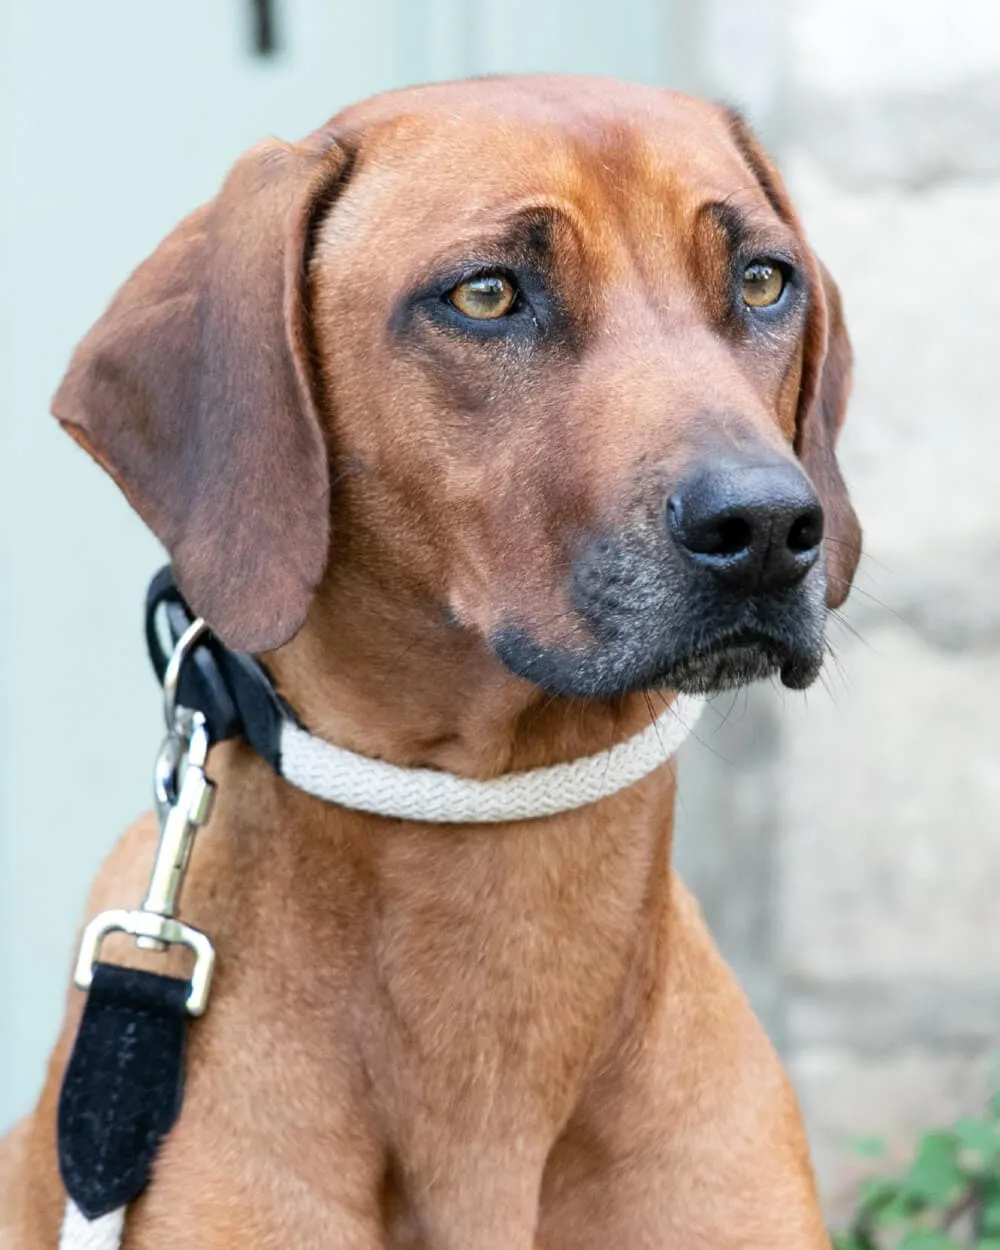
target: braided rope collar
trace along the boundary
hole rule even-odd
[[[532,819],[574,810],[615,794],[639,781],[671,757],[685,740],[706,702],[700,696],[680,695],[654,722],[632,737],[608,749],[577,760],[506,775],[490,780],[474,780],[426,768],[406,768],[351,752],[312,735],[288,719],[282,727],[279,772],[294,786],[327,802],[385,817],[432,823],[494,823]]]
[[[361,755],[312,735],[277,691],[266,669],[252,657],[230,650],[190,611],[168,565],[154,577],[146,597],[146,635],[153,667],[164,686],[168,725],[172,724],[176,705],[202,713],[211,744],[241,736],[274,770],[298,788],[327,802],[381,816],[423,823],[499,823],[544,817],[583,807],[633,785],[672,756],[686,738],[706,702],[701,696],[679,695],[654,722],[630,738],[596,754],[572,761],[480,781],[428,768],[407,768]],[[155,622],[159,608],[164,607],[174,650],[168,652],[161,644]]]

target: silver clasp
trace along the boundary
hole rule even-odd
[[[206,776],[204,770],[210,744],[204,715],[181,710],[177,715],[177,728],[167,735],[157,760],[154,775],[154,789],[161,830],[160,841],[145,900],[142,905],[143,910],[170,917],[175,913],[179,893],[195,833],[209,819],[214,795],[214,785]],[[186,765],[181,774],[181,764],[186,758]]]
[[[194,1016],[202,1014],[206,1007],[215,958],[214,946],[206,935],[174,918],[194,836],[210,815],[216,786],[204,774],[210,742],[204,715],[178,705],[177,692],[183,664],[207,627],[199,617],[181,636],[172,654],[164,676],[164,710],[168,730],[154,767],[154,793],[161,834],[145,898],[139,910],[113,909],[101,913],[88,924],[83,935],[73,981],[80,989],[89,989],[93,979],[93,967],[106,934],[120,931],[133,936],[137,947],[164,952],[170,944],[189,946],[196,958],[185,1008]]]

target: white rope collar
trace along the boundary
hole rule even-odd
[[[610,796],[638,782],[672,756],[687,737],[706,701],[700,696],[678,695],[670,706],[645,729],[611,748],[577,760],[506,775],[492,780],[474,780],[427,768],[406,768],[351,752],[314,736],[288,720],[282,728],[280,772],[293,786],[331,803],[385,817],[428,823],[494,823],[532,819],[574,810]]]
[[[59,1250],[119,1250],[124,1234],[125,1207],[120,1207],[92,1221],[85,1217],[70,1198],[66,1206],[60,1235]]]

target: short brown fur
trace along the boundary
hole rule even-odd
[[[348,110],[302,144],[261,146],[242,159],[217,199],[187,220],[131,279],[79,350],[54,405],[58,417],[107,468],[168,547],[190,602],[230,644],[264,653],[280,689],[315,733],[369,755],[481,777],[590,754],[647,724],[650,695],[584,701],[555,697],[508,673],[488,647],[492,629],[513,615],[557,643],[580,636],[564,592],[572,535],[629,509],[636,464],[673,474],[706,435],[691,415],[712,410],[786,457],[797,447],[833,523],[829,600],[845,595],[859,535],[831,450],[845,405],[850,352],[831,283],[814,280],[809,305],[769,359],[734,348],[703,275],[717,272],[722,236],[696,224],[701,204],[737,196],[753,220],[819,273],[794,215],[778,221],[768,197],[787,198],[770,166],[766,194],[722,110],[666,93],[581,78],[473,82],[390,94]],[[186,1102],[145,1194],[129,1211],[126,1249],[318,1246],[443,1250],[816,1249],[827,1246],[796,1101],[778,1060],[670,865],[674,771],[666,765],[629,790],[575,813],[509,826],[445,828],[384,820],[326,805],[289,787],[243,745],[213,751],[219,804],[193,855],[182,915],[212,935],[221,960],[208,1014],[192,1027]],[[544,246],[562,274],[562,303],[543,346],[483,353],[407,311],[407,294],[466,237],[482,250],[521,207],[538,219],[514,247]],[[55,1100],[82,1003],[74,989],[38,1108],[0,1147],[0,1248],[53,1248],[65,1199],[54,1156]],[[139,903],[156,838],[149,816],[129,830],[103,866],[86,911]]]

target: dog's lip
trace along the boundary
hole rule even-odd
[[[658,686],[703,693],[724,689],[779,672],[783,685],[799,690],[810,684],[818,671],[819,660],[813,649],[760,629],[740,629],[725,632],[703,644],[673,655],[658,675]]]
[[[709,694],[741,686],[779,674],[785,687],[804,690],[816,677],[822,664],[821,638],[811,639],[807,629],[801,633],[771,628],[765,623],[749,621],[691,631],[687,637],[661,639],[661,645],[637,656],[631,650],[615,656],[612,640],[590,649],[550,648],[538,642],[530,632],[516,626],[492,636],[491,645],[498,658],[512,673],[550,693],[577,698],[610,698],[651,690],[674,690],[687,693]]]
[[[658,676],[658,684],[667,685],[683,674],[694,674],[728,662],[738,662],[741,658],[765,663],[774,670],[782,668],[793,656],[795,649],[786,641],[764,632],[755,630],[741,630],[722,634],[692,647],[675,652],[664,665]]]
[[[763,630],[753,629],[740,629],[722,633],[704,643],[672,657],[672,665],[690,664],[705,660],[716,659],[727,653],[744,651],[765,652],[773,655],[780,660],[788,657],[794,649],[788,641]]]

